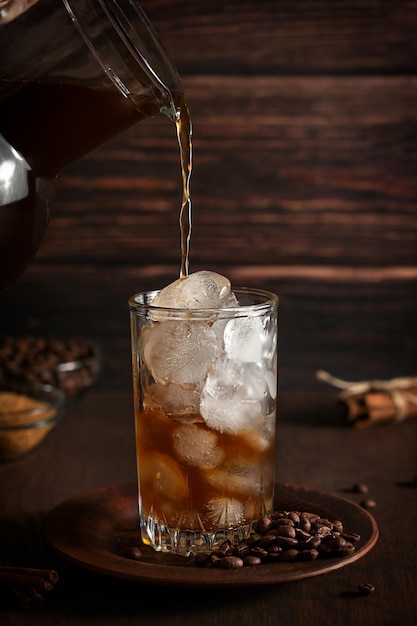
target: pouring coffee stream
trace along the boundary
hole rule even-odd
[[[162,114],[175,122],[180,155],[183,193],[180,215],[181,256],[180,278],[188,275],[188,260],[191,226],[191,207],[189,186],[191,171],[191,123],[185,98],[177,72],[170,62],[153,28],[139,5],[131,0],[32,0],[28,1],[0,0],[0,291],[19,277],[36,253],[49,222],[53,208],[57,176],[67,166],[145,118]]]

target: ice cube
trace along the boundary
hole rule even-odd
[[[223,399],[220,401],[212,396],[204,389],[201,396],[200,407],[201,414],[207,426],[212,429],[223,433],[236,434],[240,433],[253,425],[259,417],[261,412],[260,407],[260,403],[256,401],[243,401],[235,396],[228,399]]]
[[[181,278],[166,286],[155,297],[152,302],[152,306],[187,309],[212,308],[220,308],[227,299],[230,293],[231,287],[230,281],[225,277],[215,272],[203,270],[191,274],[187,277]]]
[[[224,452],[218,445],[218,437],[215,433],[195,424],[185,424],[178,427],[173,434],[173,449],[177,459],[180,463],[194,467],[198,467],[202,469],[210,469],[219,465],[222,461],[224,457]]]
[[[218,342],[215,334],[205,322],[167,321],[156,325],[144,327],[141,339],[144,345],[143,352],[145,363],[156,381],[165,385],[171,382],[179,385],[196,383],[204,379],[209,365],[214,359],[218,352]]]
[[[217,400],[222,400],[233,399],[237,389],[240,385],[243,377],[242,372],[242,365],[235,361],[221,357],[213,363],[209,369],[205,385],[205,391]]]
[[[207,504],[207,517],[210,524],[225,528],[232,528],[244,521],[244,508],[241,502],[235,499],[221,497],[209,500]]]
[[[274,443],[276,420],[276,416],[275,411],[270,414],[265,416],[262,421],[258,424],[256,428],[251,428],[244,431],[241,435],[241,437],[249,448],[256,452],[263,452]]]
[[[268,387],[263,377],[263,369],[252,363],[240,363],[234,360],[220,359],[213,364],[209,370],[205,386],[201,395],[200,412],[206,424],[211,429],[232,434],[238,434],[250,428],[256,428],[262,416],[262,411],[268,392]]]
[[[219,313],[217,319],[213,320],[212,327],[213,331],[215,332],[218,339],[219,345],[224,349],[224,330],[229,320],[227,316],[227,312],[223,313],[225,314]],[[231,291],[229,295],[223,304],[222,309],[236,308],[240,306],[238,301],[234,293]]]
[[[197,384],[190,385],[189,387],[185,387],[173,384],[163,385],[155,383],[146,388],[146,395],[160,405],[168,416],[198,416],[201,422],[199,414],[199,407],[201,391],[201,386]]]
[[[267,383],[269,391],[271,398],[276,399],[277,395],[277,374],[275,366],[274,368],[273,366],[272,370],[266,370],[264,375],[266,383]]]
[[[165,454],[159,453],[151,453],[139,456],[139,483],[153,484],[154,494],[160,493],[163,497],[173,500],[178,500],[188,497],[188,485],[184,471],[175,461]]]
[[[241,362],[257,362],[262,358],[263,345],[266,339],[262,321],[259,317],[248,316],[250,317],[237,317],[229,320],[224,330],[224,344],[226,352],[229,357]]]
[[[206,479],[211,486],[219,492],[231,496],[244,496],[255,495],[260,491],[262,482],[261,475],[261,467],[257,464],[249,462],[244,456],[226,460],[221,466],[205,472]]]

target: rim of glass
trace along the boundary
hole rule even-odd
[[[146,298],[155,297],[161,290],[150,290],[136,293],[127,300],[131,311],[144,311],[167,312],[180,316],[184,316],[188,317],[219,313],[227,317],[235,315],[247,315],[249,311],[254,311],[261,313],[279,305],[279,296],[273,292],[262,289],[246,287],[236,287],[231,289],[232,293],[256,297],[257,296],[261,301],[249,304],[240,304],[239,306],[223,307],[191,308],[167,307],[156,306],[151,303],[146,302]],[[138,301],[141,297],[144,301],[142,302]]]

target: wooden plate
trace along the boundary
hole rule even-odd
[[[250,585],[262,585],[292,581],[329,573],[361,558],[375,545],[378,537],[378,529],[375,521],[368,512],[353,502],[330,494],[288,484],[278,484],[276,490],[276,509],[309,511],[331,519],[342,520],[346,532],[358,533],[361,537],[352,555],[339,558],[321,558],[311,561],[282,562],[230,570],[211,569],[184,566],[184,557],[157,553],[150,548],[144,547],[144,560],[138,561],[122,557],[126,547],[139,544],[137,517],[137,488],[136,483],[102,488],[65,501],[52,510],[44,519],[43,529],[46,542],[65,560],[94,572],[128,581],[161,585],[217,588],[223,586],[236,587]]]

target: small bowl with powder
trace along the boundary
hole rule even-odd
[[[12,461],[27,453],[38,446],[64,415],[66,400],[65,394],[59,389],[47,384],[4,384],[0,384],[0,462]]]

